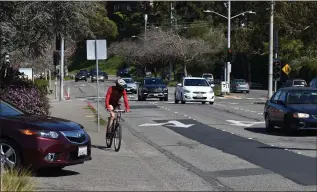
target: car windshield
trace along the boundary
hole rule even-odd
[[[292,90],[288,92],[287,99],[287,104],[317,104],[317,91],[315,90]]]
[[[100,75],[104,75],[104,72],[99,72],[98,74]],[[96,76],[97,75],[97,72],[95,72],[92,74]]]
[[[210,74],[206,75],[203,75],[203,78],[212,78],[214,77]]]
[[[306,85],[306,82],[302,80],[298,81],[294,81],[294,85]]]
[[[132,79],[122,79],[127,83],[134,83],[134,80]]]
[[[9,116],[15,116],[21,115],[25,114],[12,106],[2,101],[0,101],[0,116],[4,116],[2,117]]]
[[[144,84],[151,85],[153,85],[164,84],[162,80],[160,79],[145,79],[144,82]]]
[[[184,86],[209,86],[209,85],[205,79],[185,79],[184,82]]]
[[[81,73],[88,73],[88,71],[86,70],[80,70]]]

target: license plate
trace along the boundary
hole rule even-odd
[[[154,96],[158,96],[158,94],[154,94]]]
[[[197,95],[197,98],[202,98],[204,96],[202,95]]]
[[[83,147],[79,147],[78,150],[78,157],[87,155],[87,146],[81,146]]]

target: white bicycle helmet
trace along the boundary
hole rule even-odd
[[[125,88],[126,82],[122,79],[117,79],[115,83],[118,88],[123,89]]]

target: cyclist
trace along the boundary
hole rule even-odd
[[[114,110],[118,107],[120,99],[121,99],[123,95],[123,99],[124,97],[125,110],[126,112],[130,112],[130,107],[128,101],[127,94],[125,90],[126,81],[125,83],[125,81],[121,79],[117,79],[115,82],[116,85],[114,86],[109,87],[105,98],[105,105],[106,109],[110,112],[110,116],[108,119],[108,121],[106,129],[106,137],[108,137],[111,133],[111,126],[115,117],[115,113],[112,111]]]

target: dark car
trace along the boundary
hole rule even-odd
[[[84,163],[86,161],[91,160],[91,143],[90,136],[87,134],[82,125],[64,119],[46,116],[31,115],[19,110],[8,103],[0,100],[0,129],[1,133],[0,137],[1,161],[6,168],[18,168],[21,166],[30,167],[36,170],[43,168],[53,167],[57,169],[60,169],[66,166]]]
[[[317,77],[315,78],[310,81],[310,85],[308,86],[315,88],[317,88]]]
[[[295,130],[313,129],[317,129],[317,88],[301,87],[290,87],[288,88],[282,88],[277,91],[266,103],[264,109],[264,115],[266,124],[266,128],[268,132],[274,131],[275,126],[285,129],[285,131],[292,132]]]
[[[105,81],[105,77],[104,72],[99,71],[98,75],[98,79],[99,81],[104,82]],[[97,72],[93,72],[91,75],[91,82],[97,81]]]
[[[104,77],[104,79],[108,79],[108,74],[105,72],[101,72],[101,73]]]
[[[159,98],[161,102],[162,101],[168,101],[168,90],[166,85],[164,84],[162,79],[160,78],[144,78],[140,83],[138,89],[138,100],[140,101],[144,101],[148,98]]]
[[[287,80],[283,86],[284,87],[306,87],[307,85],[306,81],[302,79],[291,79]]]
[[[87,71],[89,70],[83,69],[78,72],[84,74],[85,74],[87,78],[90,76],[89,72]]]
[[[80,72],[76,74],[75,78],[75,82],[79,82],[77,81],[81,80],[87,81],[87,74]]]

